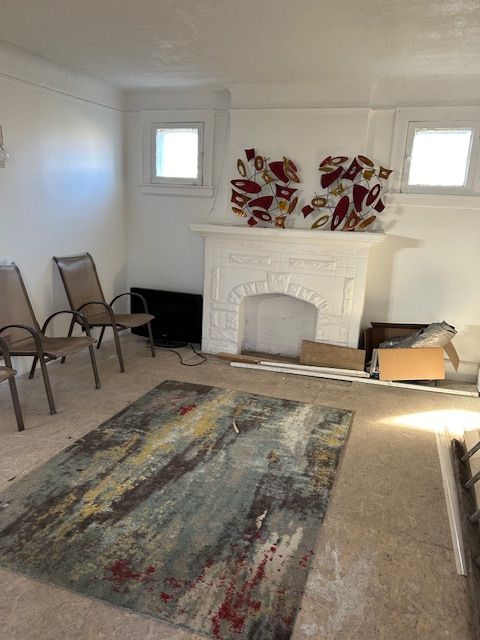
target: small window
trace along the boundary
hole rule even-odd
[[[434,193],[467,194],[472,193],[474,185],[477,147],[476,140],[476,123],[409,122],[408,128],[402,184],[402,191],[408,193]]]
[[[204,123],[176,123],[172,124],[153,125],[152,130],[153,182],[163,184],[202,185],[203,124]]]
[[[214,110],[179,110],[145,110],[141,112],[140,120],[143,138],[143,182],[139,185],[144,195],[198,197],[214,197],[213,178],[213,154]]]

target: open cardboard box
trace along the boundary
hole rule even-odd
[[[380,379],[385,381],[418,380],[437,380],[445,378],[444,351],[457,371],[459,364],[459,357],[451,341],[443,347],[424,348],[426,347],[415,348],[379,349],[380,343],[389,338],[408,336],[429,325],[424,324],[407,324],[377,323],[371,322],[372,326],[364,331],[364,345],[367,363],[371,358],[374,349],[378,349],[378,356]]]

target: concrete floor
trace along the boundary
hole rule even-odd
[[[354,410],[354,419],[326,517],[320,529],[314,561],[293,636],[293,640],[468,640],[472,639],[466,579],[456,574],[435,442],[434,427],[479,421],[480,399],[438,394],[237,369],[211,356],[202,367],[181,367],[175,355],[161,350],[155,359],[150,358],[144,342],[134,336],[122,335],[127,372],[120,375],[111,342],[106,342],[98,354],[102,390],[95,391],[87,356],[79,353],[64,365],[55,362],[49,368],[59,414],[50,417],[41,379],[19,379],[19,388],[27,430],[17,434],[7,384],[0,387],[0,490],[39,465],[164,380],[171,379],[202,383]],[[0,603],[1,637],[10,640],[194,640],[200,636],[7,571],[0,570]]]

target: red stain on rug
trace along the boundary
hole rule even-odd
[[[172,588],[180,589],[180,588],[184,587],[184,581],[182,581],[178,579],[173,576],[167,576],[169,577],[165,578],[164,583],[168,586]]]
[[[126,586],[131,581],[148,585],[147,589],[151,590],[151,584],[154,580],[153,576],[155,572],[155,567],[151,565],[142,570],[137,571],[132,568],[130,561],[126,560],[118,560],[106,568],[106,570],[111,573],[104,578],[114,584],[113,590],[119,592],[121,587]]]
[[[256,568],[253,577],[250,579],[238,584],[240,576],[245,566],[247,558],[243,556],[238,557],[236,561],[236,570],[225,593],[225,597],[216,614],[212,618],[212,633],[215,638],[222,639],[222,626],[225,625],[232,631],[237,634],[241,633],[244,629],[247,621],[252,611],[257,612],[261,609],[261,602],[253,597],[253,593],[260,583],[266,578],[266,574],[265,570],[267,563],[272,561],[277,549],[276,545],[272,545],[269,549],[264,552],[263,557]]]
[[[179,410],[180,415],[184,416],[197,407],[196,406],[195,404],[189,404],[191,405],[186,405],[182,406]]]
[[[299,561],[299,565],[302,567],[306,568],[308,564],[309,559],[314,555],[314,551],[312,549],[310,552],[302,556],[301,560]]]

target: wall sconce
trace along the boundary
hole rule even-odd
[[[3,133],[2,126],[0,126],[0,168],[5,168],[5,165],[9,158],[9,155],[5,149],[4,144],[3,137]]]

